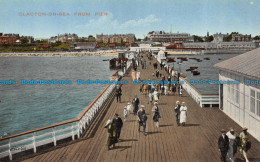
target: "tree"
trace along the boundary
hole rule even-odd
[[[256,36],[252,39],[255,40],[260,40],[260,36]]]
[[[208,42],[209,42],[213,41],[214,37],[211,35],[207,37],[206,37],[205,41]]]
[[[194,41],[195,42],[204,42],[202,38],[196,35],[193,35]]]
[[[21,41],[22,44],[25,44],[29,42],[30,41],[26,38],[22,38]]]
[[[223,38],[223,41],[226,42],[230,42],[232,39],[232,34],[238,34],[238,32],[231,32],[231,34]]]
[[[90,42],[96,42],[96,39],[93,35],[89,35],[88,40]]]

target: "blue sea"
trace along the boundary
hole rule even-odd
[[[111,75],[115,71],[109,69],[109,61],[103,61],[101,60],[111,59],[116,56],[86,56],[82,57],[0,57],[0,81],[5,81],[12,80],[16,83],[10,85],[0,84],[0,136],[15,134],[46,126],[75,118],[93,101],[106,85],[98,84],[86,85],[78,84],[77,80],[109,80]],[[33,81],[45,80],[64,81],[68,80],[72,84],[21,84],[21,80]]]
[[[207,80],[218,81],[219,79],[219,69],[213,66],[217,63],[226,60],[235,56],[240,55],[238,54],[207,54],[205,55],[170,55],[167,57],[175,57],[176,62],[174,64],[174,69],[181,72],[186,74],[187,80],[192,81],[190,80],[198,81],[202,80],[203,81],[209,81]],[[200,92],[202,94],[218,94],[219,92],[219,85],[217,84],[193,84]],[[199,71],[201,75],[198,75],[194,76],[190,71],[185,71],[191,67],[195,67],[194,66],[198,67],[197,71]],[[181,64],[177,64],[177,62],[180,62],[180,59],[176,59],[179,57],[185,57],[189,60],[187,61],[183,61]],[[191,59],[189,58],[196,58],[202,60],[202,62],[198,62],[197,60]],[[173,64],[174,63],[168,63],[172,68]],[[205,58],[209,58],[209,60],[205,60]]]

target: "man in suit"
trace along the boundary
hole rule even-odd
[[[222,133],[220,137],[219,136],[218,145],[219,150],[221,153],[221,160],[224,162],[226,162],[226,156],[228,151],[229,145],[229,140],[227,136],[226,137],[226,132],[223,128],[221,131],[221,133]]]

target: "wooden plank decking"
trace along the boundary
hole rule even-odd
[[[171,95],[167,96],[160,96],[159,104],[162,114],[160,121],[160,128],[156,127],[152,120],[152,113],[151,111],[152,105],[146,103],[149,97],[139,94],[139,85],[134,85],[131,81],[130,74],[122,79],[129,81],[127,85],[123,85],[122,89],[123,93],[122,98],[122,103],[117,103],[115,97],[107,110],[102,110],[100,115],[96,118],[91,128],[85,136],[73,142],[69,142],[44,151],[17,159],[16,161],[59,161],[65,162],[66,161],[87,161],[91,162],[102,161],[113,162],[115,161],[130,162],[134,161],[151,162],[211,162],[220,161],[220,154],[217,147],[217,143],[221,128],[228,129],[233,126],[237,134],[241,131],[241,127],[237,124],[220,110],[216,108],[200,108],[185,91],[183,97],[175,96]],[[131,102],[135,94],[137,94],[141,102],[146,107],[145,109],[148,115],[147,128],[148,135],[146,136],[138,132],[138,125],[136,116],[130,114],[122,129],[120,142],[116,144],[116,148],[109,151],[105,145],[106,141],[107,131],[104,127],[107,120],[113,118],[116,111],[123,118],[123,108],[129,101]],[[173,108],[177,100],[186,102],[188,109],[187,125],[184,127],[176,127],[175,116]],[[260,161],[260,142],[249,136],[252,143],[252,147],[248,154],[249,161]],[[152,78],[153,69],[152,65],[155,60],[154,58],[151,65],[147,59],[147,69],[141,69],[140,65],[138,69],[141,73],[141,77],[144,79]],[[236,161],[241,161],[239,154],[236,154]],[[166,73],[163,69],[165,75]]]

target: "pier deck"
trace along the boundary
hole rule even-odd
[[[166,96],[160,96],[159,105],[162,115],[159,128],[157,128],[152,120],[152,105],[147,103],[148,97],[139,93],[139,85],[134,85],[129,74],[122,79],[128,81],[128,84],[122,86],[122,90],[123,94],[121,103],[117,103],[115,97],[107,107],[101,110],[101,114],[95,119],[92,126],[83,137],[74,141],[64,143],[40,152],[22,157],[13,161],[21,161],[23,160],[28,162],[33,161],[69,161],[87,161],[91,162],[104,161],[113,162],[111,161],[133,162],[131,161],[140,162],[138,161],[147,162],[211,162],[220,161],[220,154],[218,150],[217,142],[222,128],[227,130],[232,126],[238,135],[242,128],[220,110],[216,108],[200,108],[184,90],[183,97],[170,95]],[[138,128],[137,117],[131,113],[128,118],[128,121],[124,122],[121,134],[121,141],[116,144],[116,148],[108,151],[105,145],[106,142],[107,130],[103,127],[108,119],[113,119],[115,113],[119,113],[123,120],[123,107],[129,102],[131,102],[135,94],[137,94],[141,103],[145,105],[145,110],[148,115],[147,126],[147,131],[148,135],[144,136],[142,132],[137,132]],[[187,125],[184,127],[177,127],[175,120],[174,106],[177,100],[185,102],[188,108]],[[248,153],[249,162],[260,161],[260,143],[251,136],[249,138],[252,143],[252,146]],[[153,66],[152,65],[155,60],[154,58],[151,65],[147,59],[147,69],[141,69],[140,65],[137,70],[140,70],[142,79],[152,79]],[[236,155],[236,161],[242,161],[238,152]],[[163,69],[165,75],[166,73]]]

